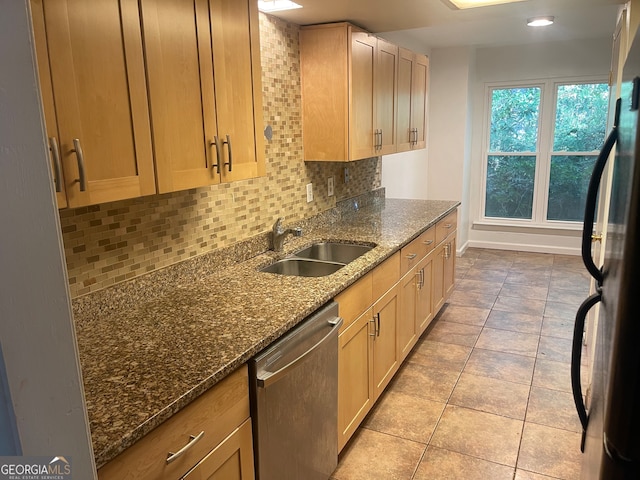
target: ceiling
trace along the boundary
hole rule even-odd
[[[527,0],[505,5],[499,5],[462,10],[454,10],[446,0],[294,0],[304,8],[274,13],[279,17],[291,22],[303,25],[347,20],[399,43],[399,39],[404,39],[407,47],[424,49],[467,45],[484,46],[512,45],[609,37],[613,34],[618,10],[625,0]],[[551,27],[535,28],[526,26],[526,19],[538,15],[555,15],[555,22]]]

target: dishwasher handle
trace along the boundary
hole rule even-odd
[[[317,349],[327,342],[333,337],[337,336],[339,330],[344,320],[340,317],[336,317],[328,320],[328,324],[332,325],[331,329],[324,337],[295,359],[290,362],[286,365],[274,372],[269,372],[265,375],[256,379],[258,387],[265,388],[275,383],[284,377],[290,371],[300,364],[303,360]]]

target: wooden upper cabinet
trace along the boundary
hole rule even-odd
[[[398,73],[397,148],[398,152],[414,149],[426,148],[426,108],[428,81],[428,58],[423,55],[417,54],[406,49],[400,48],[399,53]]]
[[[376,102],[376,117],[375,132],[378,136],[374,142],[377,155],[395,153],[397,140],[396,135],[397,101],[397,73],[399,57],[399,47],[381,39],[377,39],[377,58],[375,72]]]
[[[264,175],[264,145],[261,134],[262,112],[257,9],[255,2],[226,0],[142,0],[142,17],[145,36],[145,48],[159,192],[163,193]]]
[[[374,148],[374,131],[376,118],[375,87],[374,81],[376,58],[376,38],[371,36],[367,32],[351,31],[350,61],[351,66],[349,83],[350,87],[349,124],[350,141],[349,148],[349,159],[367,158],[376,155]]]
[[[155,193],[155,183],[138,3],[134,0],[100,0],[89,2],[78,0],[32,0],[33,22],[47,131],[50,147],[57,143],[58,152],[52,151],[52,157],[59,156],[62,173],[58,176],[69,207],[75,207],[135,197]]]

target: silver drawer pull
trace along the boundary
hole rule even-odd
[[[80,183],[80,191],[82,192],[86,191],[86,184],[85,165],[83,152],[80,141],[78,138],[73,139],[74,149],[73,151],[76,153],[77,161],[78,165],[79,177],[76,181]]]
[[[454,226],[450,223],[448,223],[443,226],[447,229],[453,228],[451,227]]]
[[[205,432],[203,431],[196,436],[190,435],[190,441],[183,447],[175,453],[169,451],[166,461],[167,464],[169,464],[181,456],[194,445],[203,437]]]
[[[431,245],[433,242],[433,240],[429,239],[431,240],[427,240],[423,242],[426,245]]]
[[[412,253],[407,255],[406,254],[406,258],[410,260],[416,259],[417,255],[416,253]]]

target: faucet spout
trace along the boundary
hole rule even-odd
[[[278,252],[282,251],[283,246],[285,238],[289,234],[299,237],[302,235],[302,229],[298,227],[285,229],[282,226],[282,218],[278,218],[272,228],[272,247],[274,251]]]

